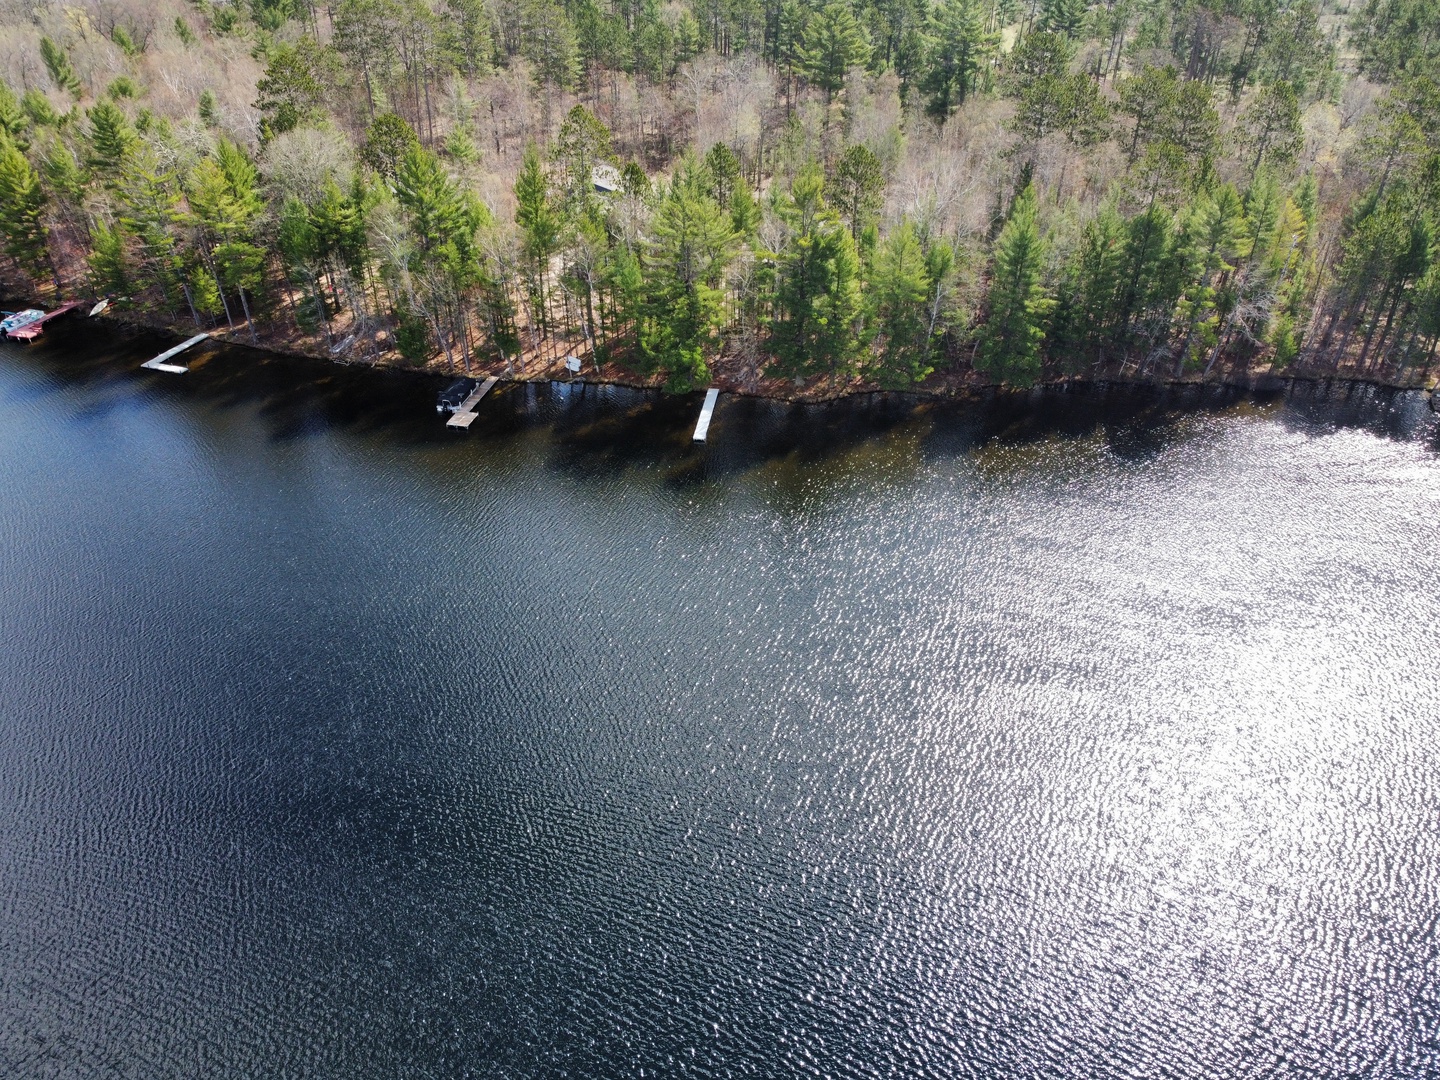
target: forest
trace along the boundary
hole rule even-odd
[[[574,356],[588,369],[636,377],[679,391],[714,382],[749,391],[888,389],[1072,377],[1201,378],[1242,370],[1327,372],[1404,383],[1429,380],[1440,334],[1440,0],[1134,0],[137,0],[0,1],[0,222],[6,294],[29,301],[110,296],[115,312],[188,332],[192,325],[244,341],[351,361],[537,376]]]

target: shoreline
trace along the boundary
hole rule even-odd
[[[981,402],[999,395],[1018,395],[1069,388],[1112,387],[1177,391],[1218,387],[1248,393],[1277,392],[1290,385],[1336,383],[1395,391],[1426,393],[1433,409],[1440,413],[1440,378],[1402,383],[1370,375],[1337,372],[1246,370],[1240,371],[1219,368],[1209,377],[1169,378],[1087,374],[1042,378],[1028,388],[982,380],[974,371],[941,373],[937,383],[895,390],[857,381],[837,388],[819,385],[788,389],[782,380],[771,379],[751,388],[716,374],[707,386],[672,395],[699,394],[713,386],[726,395],[794,405],[821,405],[877,396],[914,398],[916,402]],[[269,341],[254,343],[225,330],[210,331],[210,343],[276,357],[349,369],[367,370],[439,381],[465,377],[481,379],[494,374],[502,385],[554,383],[619,387],[667,394],[661,378],[640,376],[613,364],[572,374],[561,363],[534,370],[507,373],[505,364],[492,361],[473,367],[470,374],[388,361],[349,361]],[[106,312],[88,318],[119,338],[150,334],[180,342],[193,335],[166,325]]]

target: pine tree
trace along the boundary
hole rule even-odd
[[[588,213],[595,201],[594,172],[597,166],[614,164],[615,160],[610,129],[584,106],[578,104],[570,110],[557,135],[551,157],[558,170],[559,185],[567,210],[573,214]]]
[[[414,239],[422,256],[430,255],[451,240],[462,223],[462,206],[458,192],[436,156],[417,144],[408,150],[397,171],[395,182],[395,199],[406,212]]]
[[[869,301],[874,331],[881,337],[882,345],[873,367],[874,378],[886,389],[901,389],[919,382],[933,371],[931,338],[927,309],[932,283],[925,256],[912,223],[907,221],[889,235],[879,251],[870,280]]]
[[[43,63],[57,88],[70,94],[75,97],[79,97],[81,93],[80,81],[71,64],[65,50],[49,38],[42,35],[40,42],[40,47]]]
[[[844,151],[836,168],[834,176],[827,189],[836,208],[849,225],[852,239],[858,239],[862,231],[870,224],[880,209],[885,183],[884,171],[879,158],[864,144],[853,144]]]
[[[1122,259],[1123,279],[1116,308],[1114,343],[1123,351],[1129,351],[1141,335],[1153,342],[1162,339],[1169,331],[1171,315],[1181,287],[1183,264],[1173,257],[1173,218],[1163,205],[1154,202],[1148,210],[1128,220],[1124,255]]]
[[[1236,259],[1249,253],[1253,242],[1248,232],[1242,203],[1233,186],[1226,184],[1213,193],[1205,193],[1193,204],[1177,238],[1177,254],[1185,267],[1184,291],[1176,308],[1176,318],[1183,334],[1177,353],[1176,378],[1181,375],[1186,365],[1215,345],[1222,313],[1217,306],[1217,276],[1234,272]]]
[[[0,138],[0,234],[3,238],[5,252],[32,277],[40,277],[47,265],[49,257],[48,238],[43,219],[47,199],[38,174],[19,150],[8,138]]]
[[[1126,151],[1127,159],[1132,164],[1149,143],[1163,135],[1178,92],[1179,80],[1174,67],[1161,68],[1145,63],[1138,72],[1119,81],[1116,111],[1130,118],[1133,123]]]
[[[644,0],[641,12],[635,23],[634,42],[634,65],[637,73],[643,73],[654,83],[663,83],[673,75],[676,61],[675,38],[669,23],[662,18],[657,0]]]
[[[314,279],[318,271],[319,255],[319,238],[309,210],[298,198],[291,197],[281,206],[276,233],[276,245],[283,265],[292,281],[319,288]]]
[[[91,233],[90,253],[87,260],[89,266],[92,290],[98,295],[121,297],[132,290],[127,271],[124,234],[118,226],[112,229],[103,222],[96,222],[92,228]]]
[[[136,137],[123,113],[115,104],[107,99],[103,99],[89,110],[90,128],[89,136],[90,152],[88,163],[90,167],[112,181],[116,178]]]
[[[25,91],[21,99],[21,107],[31,123],[36,127],[59,127],[62,117],[55,109],[46,95],[37,88],[33,87]]]
[[[141,286],[156,289],[168,310],[173,314],[183,294],[184,272],[174,228],[180,217],[179,194],[173,173],[164,165],[153,150],[142,143],[125,155],[122,172],[117,185],[124,202],[121,222],[126,232],[136,240],[138,260],[134,268]]]
[[[811,83],[825,90],[827,103],[831,101],[835,92],[843,87],[846,75],[851,67],[866,64],[870,51],[864,31],[848,8],[838,2],[831,2],[811,16],[805,28],[801,53],[803,70]]]
[[[1114,333],[1122,280],[1126,233],[1124,222],[1112,204],[1107,204],[1084,226],[1080,241],[1066,268],[1064,290],[1053,323],[1053,346],[1070,370],[1076,370],[1082,361],[1104,362],[1106,344]]]
[[[682,392],[709,378],[703,349],[720,322],[723,295],[718,287],[737,240],[728,216],[706,191],[703,173],[692,157],[682,161],[657,210],[643,264],[648,274],[639,338],[640,352],[651,369],[667,372],[667,389]]]
[[[1247,140],[1254,149],[1255,155],[1251,167],[1251,176],[1256,175],[1262,163],[1267,161],[1278,168],[1289,168],[1303,148],[1304,141],[1297,96],[1292,85],[1284,82],[1273,82],[1262,88],[1242,117]]]
[[[190,277],[192,303],[199,309],[213,314],[223,310],[233,330],[233,317],[225,289],[234,289],[254,340],[257,332],[251,317],[250,295],[259,287],[259,267],[263,265],[263,251],[254,243],[253,224],[263,208],[257,171],[243,151],[228,139],[220,138],[213,156],[199,160],[186,178],[185,190],[188,213],[184,219],[195,231],[197,253],[211,280],[204,289],[214,288],[214,311],[195,297],[198,278],[193,272]]]
[[[541,331],[548,330],[548,306],[546,300],[546,282],[549,260],[557,249],[563,221],[551,201],[549,180],[534,143],[527,145],[514,191],[517,203],[516,220],[523,233],[523,249],[531,268],[530,293]]]
[[[442,22],[449,34],[447,45],[458,61],[459,67],[471,80],[490,71],[490,58],[494,48],[490,30],[490,15],[483,0],[445,0],[445,7],[451,17]]]
[[[1067,39],[1073,40],[1079,37],[1085,23],[1088,12],[1088,0],[1043,0],[1040,26],[1043,31],[1057,34]]]
[[[733,228],[737,235],[748,240],[754,236],[761,219],[760,209],[747,183],[741,182],[732,190],[728,204]]]
[[[833,210],[823,200],[824,176],[812,165],[795,178],[782,210],[792,235],[779,257],[772,342],[778,371],[796,377],[827,371],[832,379],[853,373],[861,350],[859,323],[862,314],[858,255],[853,238]]]
[[[334,45],[357,71],[364,86],[368,116],[375,120],[377,94],[389,83],[398,60],[395,26],[399,18],[398,5],[391,0],[343,0],[334,10]]]
[[[977,0],[942,0],[931,15],[931,44],[926,56],[924,72],[919,85],[926,98],[926,112],[942,123],[976,88],[980,75],[989,65],[998,45],[998,36],[986,30],[986,13]]]
[[[60,200],[66,203],[77,212],[82,210],[86,192],[86,177],[70,148],[62,140],[54,139],[45,147],[41,163],[41,172],[50,191]]]
[[[303,37],[293,44],[278,43],[269,50],[266,70],[256,87],[258,95],[256,106],[261,115],[261,135],[265,140],[323,118],[327,87],[337,84],[334,55],[313,38]]]
[[[420,141],[410,124],[394,112],[383,112],[374,118],[367,128],[364,142],[360,149],[360,159],[388,182],[393,183],[401,164],[412,149],[420,146]]]
[[[0,79],[0,134],[10,139],[22,152],[29,148],[27,133],[31,122],[11,88]]]
[[[741,171],[740,161],[731,148],[723,142],[716,142],[706,154],[703,162],[708,190],[713,199],[721,206],[728,206],[731,202],[732,195],[738,187],[745,186]]]
[[[574,85],[580,75],[580,57],[573,29],[563,8],[552,0],[524,0],[524,31],[521,52],[531,64],[535,81],[542,90],[544,110],[543,120],[546,131],[550,129],[552,96],[555,91],[564,91]]]
[[[975,364],[976,369],[1021,387],[1032,385],[1039,377],[1041,366],[1041,345],[1045,336],[1045,322],[1054,302],[1046,297],[1042,281],[1044,246],[1038,227],[1034,189],[1028,184],[1016,199],[1008,220],[994,243],[989,302],[989,316],[984,326]]]

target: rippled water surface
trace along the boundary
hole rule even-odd
[[[60,328],[37,348],[0,352],[0,1068],[3,1077],[1413,1077],[1440,1073],[1440,744],[1439,438],[1424,398],[1332,386],[1254,397],[1077,391],[959,407],[880,399],[825,410],[722,399],[707,449],[688,443],[699,401],[584,387],[503,388],[467,437],[439,427],[429,382],[224,354],[177,378],[135,371],[155,342],[103,348]]]

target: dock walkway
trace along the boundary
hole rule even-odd
[[[170,358],[206,339],[210,336],[208,332],[201,333],[162,353],[141,365],[142,368],[160,371],[172,374],[180,374],[187,373],[189,369],[181,365],[169,364],[165,362]]]
[[[477,415],[474,410],[480,401],[498,382],[498,377],[490,376],[468,396],[447,422],[447,426],[466,429],[473,423]]]
[[[698,422],[693,435],[693,442],[706,442],[709,428],[720,390],[712,388],[707,391]]]
[[[82,301],[71,301],[60,306],[35,321],[17,329],[9,332],[8,336],[13,339],[29,342],[41,335],[45,323],[82,305]]]

